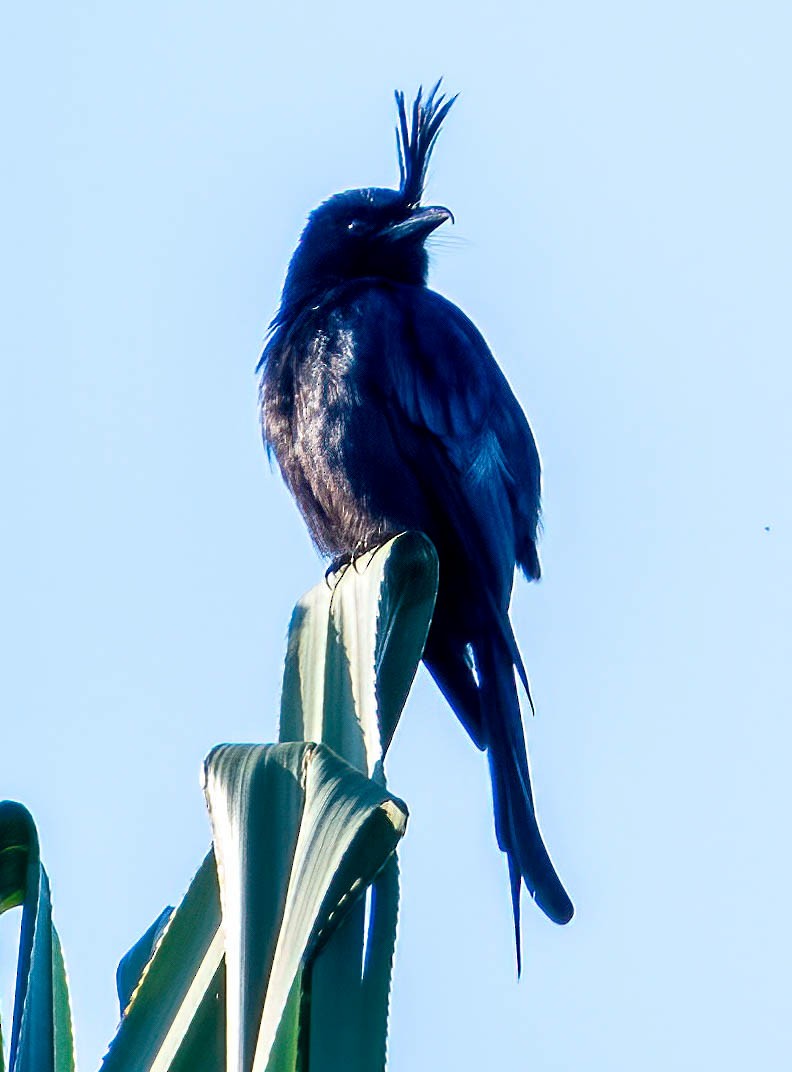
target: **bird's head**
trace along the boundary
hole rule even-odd
[[[454,217],[446,207],[421,205],[428,163],[442,123],[456,98],[447,99],[439,94],[439,81],[424,101],[420,88],[408,117],[403,93],[397,92],[398,123],[396,128],[401,182],[398,189],[371,188],[351,190],[331,196],[311,213],[290,263],[276,322],[282,322],[312,299],[345,282],[361,278],[377,277],[420,286],[426,282],[428,262],[425,244],[427,238],[440,224]]]

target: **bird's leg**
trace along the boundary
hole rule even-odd
[[[359,560],[369,553],[374,551],[386,541],[387,537],[368,541],[363,539],[359,540],[351,557],[351,563],[357,574],[360,574],[357,564]]]
[[[343,577],[350,565],[359,576],[360,570],[357,564],[364,556],[380,547],[399,532],[385,533],[372,542],[361,538],[356,544],[353,550],[335,557],[325,571],[325,580],[329,587],[334,587]],[[331,585],[330,578],[332,574],[338,574],[335,584]]]
[[[369,549],[361,539],[356,546],[355,551],[352,555],[351,562],[353,568],[356,574],[360,575],[360,572],[358,568],[357,563],[367,552]]]
[[[356,573],[360,573],[357,564],[358,560],[368,554],[377,550],[402,531],[397,529],[392,531],[386,531],[379,534],[376,539],[366,541],[362,539],[359,541],[350,557],[350,560]]]

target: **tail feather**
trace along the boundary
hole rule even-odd
[[[497,840],[508,861],[517,951],[517,970],[521,971],[520,925],[520,895],[523,882],[538,905],[552,921],[563,925],[572,918],[574,908],[555,870],[541,836],[535,811],[527,752],[517,689],[516,671],[527,687],[527,679],[507,614],[500,612],[492,599],[485,622],[478,622],[477,635],[471,643],[475,664],[475,671],[459,638],[447,629],[439,629],[437,616],[424,653],[425,663],[462,723],[478,747],[487,750],[491,779]]]
[[[463,648],[444,641],[441,633],[430,633],[423,658],[427,667],[460,721],[477,747],[482,751],[486,746],[481,706],[481,694],[476,682],[474,670]]]
[[[522,879],[521,873],[513,857],[509,856],[507,858],[510,882],[510,886],[514,921],[517,977],[521,977],[522,961],[520,900]]]
[[[535,714],[535,710],[528,677],[516,639],[507,614],[501,613],[493,594],[485,589],[485,594],[488,598],[489,610],[503,640],[509,651],[513,665],[516,670],[524,689],[532,714]]]
[[[516,937],[519,943],[519,888],[522,881],[537,904],[551,920],[562,925],[572,918],[574,908],[555,870],[542,838],[535,811],[515,677],[515,667],[511,652],[498,635],[491,634],[474,646],[479,671],[482,707],[493,793],[496,832],[499,845],[508,858],[511,878]]]

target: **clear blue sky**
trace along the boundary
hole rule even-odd
[[[512,1068],[535,1072],[783,1069],[790,1051],[789,962],[790,553],[792,178],[788,4],[776,3],[585,3],[216,3],[16,4],[4,17],[2,54],[4,255],[2,261],[2,586],[0,795],[23,800],[37,816],[70,971],[82,1072],[93,1070],[115,1027],[114,965],[165,904],[178,900],[209,842],[197,771],[213,743],[273,738],[286,624],[293,601],[321,575],[301,522],[259,446],[253,370],[293,244],[309,208],[337,189],[395,181],[392,90],[443,76],[460,97],[438,147],[428,196],[455,211],[459,241],[436,250],[431,284],[471,314],[490,342],[532,421],[545,462],[544,582],[515,589],[514,618],[538,701],[530,738],[543,829],[579,911],[569,928],[556,929],[526,902],[523,982],[515,984],[506,869],[494,843],[485,766],[423,673],[390,753],[390,786],[411,805],[390,1046],[392,1070]],[[0,920],[6,1011],[14,923]]]

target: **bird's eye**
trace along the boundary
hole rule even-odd
[[[351,221],[347,225],[347,231],[353,233],[361,231],[362,227],[362,221],[356,219]]]

